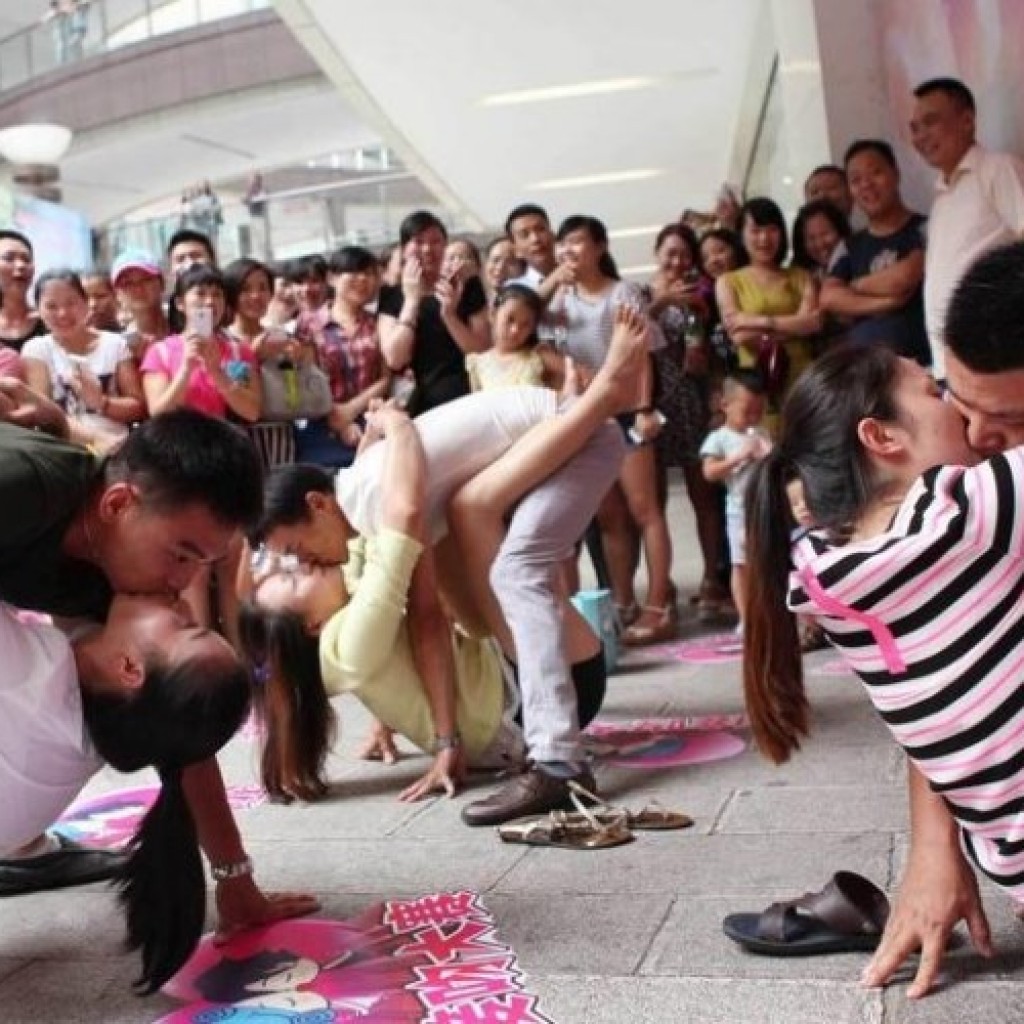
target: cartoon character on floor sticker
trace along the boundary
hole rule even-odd
[[[747,742],[736,732],[748,726],[744,715],[718,715],[646,719],[623,723],[594,722],[587,728],[588,748],[602,760],[615,765],[642,767],[657,767],[699,764],[736,756],[746,748]]]
[[[523,991],[523,980],[513,951],[498,939],[493,919],[474,892],[456,892],[373,905],[354,918],[343,921],[308,920],[281,922],[237,935],[220,947],[205,938],[187,964],[164,988],[164,993],[190,1004],[161,1019],[160,1024],[384,1024],[552,1024],[536,1007],[536,998]]]
[[[719,633],[688,640],[654,645],[635,649],[635,656],[641,660],[659,662],[669,660],[697,664],[713,664],[740,660],[743,652],[743,639],[734,633]]]
[[[144,786],[120,790],[76,801],[61,817],[54,827],[55,831],[73,840],[109,849],[115,849],[125,845],[133,836],[146,813],[155,801],[159,790],[158,786]],[[267,798],[262,786],[246,785],[227,787],[229,802],[232,808],[238,810],[254,807],[266,802]]]

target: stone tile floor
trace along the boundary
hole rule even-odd
[[[908,1003],[901,983],[884,992],[864,991],[856,983],[865,955],[780,960],[744,955],[720,933],[722,916],[821,886],[838,867],[860,871],[890,891],[898,878],[907,843],[902,760],[853,679],[833,671],[831,653],[809,656],[809,687],[816,714],[814,737],[791,763],[775,769],[748,747],[728,760],[651,768],[601,765],[597,778],[606,797],[635,807],[653,797],[696,818],[695,827],[683,832],[643,833],[629,846],[587,854],[502,845],[489,830],[468,830],[457,817],[463,797],[408,806],[396,802],[397,791],[421,771],[425,761],[411,755],[390,770],[352,760],[366,717],[352,701],[340,704],[342,734],[333,763],[334,792],[318,806],[262,806],[238,812],[262,884],[269,888],[306,888],[323,898],[323,916],[344,917],[377,900],[454,888],[480,891],[548,1015],[560,1024],[643,1022],[832,1024],[836,1022],[903,1024],[1024,1021],[1024,928],[1013,919],[1007,900],[988,892],[987,903],[1001,956],[983,963],[964,941],[948,958],[944,990],[919,1003]],[[0,1024],[148,1024],[173,1008],[161,995],[142,1001],[129,992],[135,964],[119,950],[123,928],[114,900],[102,887],[0,900]],[[738,660],[702,666],[633,655],[612,679],[602,720],[610,724],[641,718],[741,713]],[[673,489],[676,577],[684,595],[697,574],[683,498]],[[255,758],[251,741],[239,737],[222,758],[230,782],[252,783]],[[105,771],[90,785],[93,792],[125,785],[125,780]],[[698,636],[696,623],[683,619],[681,637]]]

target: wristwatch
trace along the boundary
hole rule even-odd
[[[254,867],[251,857],[245,856],[242,860],[223,864],[211,865],[210,870],[211,878],[216,882],[253,875]]]
[[[439,753],[445,750],[453,750],[461,748],[461,739],[458,733],[454,733],[449,735],[439,735],[435,737],[434,746],[434,754]]]

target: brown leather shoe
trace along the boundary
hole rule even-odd
[[[568,778],[560,778],[549,774],[534,765],[525,772],[516,776],[490,796],[467,805],[460,811],[464,823],[473,827],[498,825],[524,816],[542,814],[554,809],[571,807],[571,792]],[[588,771],[583,771],[572,778],[591,792],[595,792],[593,774]]]

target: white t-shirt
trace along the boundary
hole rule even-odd
[[[97,331],[97,342],[91,351],[84,355],[70,353],[60,345],[51,334],[29,339],[22,348],[22,356],[45,363],[49,371],[53,401],[63,405],[67,394],[66,382],[78,367],[85,367],[99,380],[105,394],[116,395],[116,373],[118,365],[131,357],[127,342],[123,335],[105,331]]]
[[[22,348],[22,357],[39,361],[47,366],[51,384],[51,398],[69,415],[80,421],[101,436],[115,442],[127,434],[127,426],[99,413],[89,412],[76,401],[74,394],[68,384],[81,366],[87,369],[99,380],[104,395],[113,396],[118,395],[116,375],[118,365],[132,358],[127,340],[122,334],[98,330],[97,342],[91,351],[84,355],[68,353],[51,334],[30,339]]]
[[[52,825],[103,763],[91,744],[85,725],[75,663],[68,638],[53,626],[22,623],[8,605],[0,604],[0,753],[0,857],[28,843]]]

